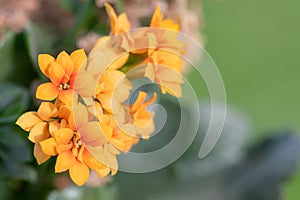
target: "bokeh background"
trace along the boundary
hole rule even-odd
[[[299,24],[300,14],[297,9],[300,7],[300,2],[295,0],[289,0],[285,1],[277,0],[265,0],[261,1],[257,0],[250,1],[228,0],[203,0],[203,10],[205,23],[204,34],[206,38],[206,49],[215,61],[221,72],[225,83],[228,103],[237,107],[248,115],[253,125],[255,137],[258,141],[279,129],[289,129],[299,132],[300,126],[299,104],[300,100],[299,88],[300,83],[298,78],[300,62],[299,56],[297,56],[300,46],[300,41],[298,37],[300,34],[300,28]],[[297,175],[290,179],[286,185],[287,199],[298,199],[300,194],[299,192],[300,182],[300,168]]]
[[[0,159],[0,199],[30,199],[34,198],[55,200],[60,199],[206,199],[221,200],[298,200],[300,195],[300,169],[299,165],[300,151],[299,133],[300,129],[300,97],[299,88],[300,58],[298,54],[300,47],[300,11],[300,0],[201,0],[177,1],[171,0],[165,1],[111,0],[118,12],[127,11],[136,25],[135,17],[141,17],[141,24],[147,24],[154,8],[154,2],[161,6],[168,16],[173,17],[177,14],[168,10],[168,5],[175,5],[172,10],[178,10],[183,12],[181,19],[189,18],[190,29],[186,30],[189,35],[196,38],[205,48],[220,70],[225,84],[229,110],[223,134],[213,152],[205,159],[199,160],[197,155],[209,117],[209,96],[201,77],[190,75],[190,81],[196,86],[202,113],[199,134],[190,149],[176,162],[164,169],[146,174],[131,174],[120,172],[114,177],[102,180],[93,179],[83,188],[74,187],[69,181],[66,174],[58,175],[53,174],[54,159],[39,167],[32,156],[32,144],[26,139],[27,134],[13,124],[19,115],[28,110],[35,110],[38,103],[33,97],[36,86],[43,80],[37,66],[37,54],[48,53],[55,55],[62,50],[72,51],[76,48],[85,48],[87,52],[99,35],[109,34],[109,23],[101,0],[22,0],[0,1]],[[160,104],[164,106],[169,116],[165,129],[150,140],[139,143],[133,150],[138,152],[153,150],[167,143],[174,135],[178,118],[178,103],[170,97],[160,98]],[[191,106],[186,106],[183,116],[189,117]],[[185,4],[190,9],[183,11],[176,6]]]

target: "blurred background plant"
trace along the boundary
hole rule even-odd
[[[298,165],[300,145],[298,133],[300,128],[299,105],[300,100],[299,83],[300,61],[297,55],[300,45],[300,28],[298,24],[300,2],[295,0],[280,1],[268,0],[264,1],[212,0],[199,1],[195,0],[77,0],[0,0],[0,137],[0,199],[109,199],[180,199],[253,200],[298,199],[300,183],[300,169],[296,170]],[[201,102],[201,120],[199,132],[194,142],[187,152],[176,162],[161,170],[145,174],[130,174],[119,172],[117,176],[103,179],[93,176],[83,188],[74,187],[65,174],[57,175],[48,172],[54,165],[53,159],[39,167],[32,155],[33,145],[26,139],[27,134],[14,125],[19,115],[28,110],[34,110],[39,103],[34,97],[36,85],[43,80],[37,65],[37,54],[48,53],[55,55],[62,50],[72,51],[76,48],[84,48],[88,53],[99,36],[109,34],[109,22],[103,7],[104,2],[110,2],[119,12],[126,11],[134,28],[148,23],[154,9],[158,4],[167,16],[180,23],[183,32],[203,45],[219,67],[225,83],[228,101],[230,105],[223,133],[217,145],[207,158],[202,160],[198,159],[198,149],[203,139],[210,115],[210,104],[205,103],[210,96],[201,78],[192,75],[188,78],[197,88],[198,95]],[[150,140],[141,142],[132,151],[149,151],[168,143],[175,133],[177,128],[179,105],[169,97],[159,99],[169,115],[164,129]],[[184,108],[184,115],[188,117],[192,106]],[[200,53],[189,49],[198,58]]]

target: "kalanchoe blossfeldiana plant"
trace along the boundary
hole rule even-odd
[[[94,170],[102,178],[109,174],[115,175],[118,169],[117,156],[123,152],[127,152],[141,139],[149,139],[155,129],[153,120],[154,114],[146,109],[157,100],[155,92],[151,98],[145,91],[138,91],[136,101],[128,101],[132,88],[132,80],[125,75],[128,71],[138,69],[135,78],[147,78],[152,82],[158,84],[163,94],[167,93],[177,97],[181,96],[181,85],[183,81],[181,74],[183,62],[181,56],[184,52],[185,43],[178,39],[179,25],[169,19],[164,19],[159,7],[155,10],[150,26],[131,30],[129,20],[124,12],[118,16],[110,5],[104,4],[111,21],[111,35],[100,37],[87,57],[83,49],[76,50],[69,55],[63,50],[56,58],[47,54],[39,54],[38,61],[40,69],[49,80],[38,87],[36,93],[36,98],[43,101],[37,112],[28,112],[19,117],[16,124],[29,133],[28,139],[35,144],[34,155],[39,165],[56,156],[55,173],[69,171],[70,177],[78,186],[82,186],[89,178],[90,170]],[[136,57],[140,59],[131,59]]]

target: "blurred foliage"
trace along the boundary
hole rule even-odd
[[[0,92],[1,90],[0,99],[0,124],[6,124],[15,122],[20,115],[21,114],[28,109],[30,101],[29,93],[28,93],[27,89],[17,85],[6,83],[2,84],[0,84]]]
[[[263,1],[257,0],[248,1],[232,0],[203,0],[203,10],[205,22],[205,26],[204,33],[206,37],[206,49],[213,58],[222,74],[226,88],[226,92],[229,103],[236,106],[248,115],[252,122],[254,131],[256,135],[254,142],[274,133],[269,130],[276,130],[288,127],[300,131],[299,103],[300,99],[299,86],[300,62],[298,54],[300,45],[299,34],[300,36],[300,28],[299,24],[300,14],[299,9],[300,5],[300,1],[296,0],[289,0],[285,1],[275,0],[267,0]],[[300,176],[298,171],[298,176],[293,178],[287,189],[286,199],[298,199],[300,194],[299,190],[300,184]],[[191,7],[198,7],[199,1],[191,1],[194,5]]]
[[[15,84],[7,83],[2,83],[0,86],[1,95],[0,93],[0,187],[1,195],[8,196],[12,191],[6,189],[10,186],[6,181],[10,180],[13,188],[22,180],[32,183],[36,182],[37,178],[37,172],[34,166],[30,165],[33,159],[32,153],[32,149],[28,141],[24,136],[24,132],[14,125],[13,124],[16,120],[22,113],[28,109],[30,102],[29,94],[27,89]]]
[[[4,81],[11,72],[13,68],[13,51],[15,35],[11,32],[10,33],[9,32],[1,42],[0,40],[0,59],[5,62],[3,62],[1,63],[1,67],[0,82]]]
[[[300,130],[300,119],[298,110],[300,101],[299,84],[300,62],[298,54],[300,43],[298,37],[300,33],[299,19],[300,15],[299,9],[300,5],[300,1],[296,0],[289,0],[285,1],[275,0],[267,0],[263,1],[257,0],[248,1],[232,0],[203,0],[203,10],[205,22],[204,33],[206,37],[206,43],[205,47],[216,63],[221,73],[225,83],[228,102],[243,110],[251,119],[258,137],[263,137],[271,130],[275,130],[284,127],[289,127]],[[199,1],[191,1],[196,4]]]
[[[48,200],[67,200],[65,199],[72,200],[98,200],[102,199],[107,200],[116,200],[118,196],[118,191],[116,186],[114,185],[105,185],[107,186],[97,187],[84,187],[80,188],[75,186],[71,186],[66,188],[62,190],[56,190],[51,192],[48,197]]]

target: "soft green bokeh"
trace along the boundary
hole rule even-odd
[[[242,0],[203,0],[203,8],[205,23],[204,33],[206,40],[206,49],[212,57],[221,71],[225,84],[227,92],[228,103],[237,107],[248,114],[253,123],[258,138],[263,137],[272,130],[288,128],[294,130],[300,130],[300,116],[299,112],[300,98],[299,78],[300,70],[300,58],[299,54],[300,46],[300,14],[299,10],[300,6],[300,1],[296,0],[254,0],[250,1]],[[299,175],[293,179],[288,188],[288,199],[295,199],[299,196],[300,180],[300,172]]]
[[[216,63],[222,73],[227,91],[228,102],[247,112],[253,121],[258,133],[262,133],[275,129],[289,127],[300,129],[300,116],[299,111],[300,99],[299,80],[300,66],[300,58],[298,55],[300,48],[300,26],[299,22],[300,16],[300,1],[296,0],[266,0],[262,1],[258,0],[248,1],[242,0],[204,0],[203,5],[205,24],[204,34],[206,38],[206,48]]]

